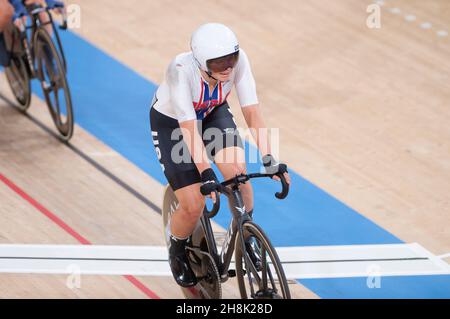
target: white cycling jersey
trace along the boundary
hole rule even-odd
[[[180,122],[192,120],[202,120],[217,106],[226,101],[234,83],[241,107],[253,105],[258,103],[255,83],[248,58],[244,51],[240,48],[239,58],[238,62],[231,74],[229,81],[217,83],[212,92],[210,92],[209,84],[202,76],[199,68],[193,57],[192,52],[188,52],[177,55],[167,68],[164,80],[157,90],[153,99],[152,105],[159,112]]]

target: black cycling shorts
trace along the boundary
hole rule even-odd
[[[164,173],[173,190],[176,190],[197,183],[201,182],[200,175],[183,139],[178,121],[159,112],[152,107],[150,111],[150,122],[153,142],[159,160]],[[219,150],[230,147],[236,147],[243,148],[243,144],[239,134],[232,113],[226,101],[214,109],[201,123],[201,129],[203,141],[209,158],[213,160],[215,155]]]

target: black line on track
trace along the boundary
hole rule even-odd
[[[161,215],[161,208],[136,190],[128,184],[115,175],[110,171],[78,148],[68,142],[63,142],[59,137],[59,135],[40,121],[28,113],[20,111],[11,100],[0,94],[0,98],[9,104],[13,108],[17,111],[22,114],[26,117],[32,122],[50,135],[54,137],[63,144],[65,145],[76,154],[90,164],[97,170],[109,178],[114,182],[143,203],[147,206]]]
[[[352,259],[342,260],[323,260],[301,261],[283,261],[282,264],[296,264],[315,263],[331,263],[335,262],[339,263],[360,262],[380,262],[384,261],[388,262],[393,261],[406,261],[425,260],[429,260],[429,258],[425,257],[413,257],[409,258],[397,258],[375,259],[358,259],[350,260]]]
[[[0,256],[0,259],[25,260],[73,260],[86,261],[90,260],[95,261],[113,261],[136,262],[168,262],[164,259],[139,259],[117,258],[87,258],[75,257],[71,258],[67,257],[16,257]],[[376,259],[361,259],[333,260],[320,260],[298,261],[282,261],[282,264],[299,264],[322,263],[338,263],[361,262],[382,262],[407,261],[426,260],[430,259],[426,257],[413,257],[411,258],[398,258]]]

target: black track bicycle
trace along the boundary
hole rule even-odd
[[[251,216],[246,212],[239,186],[254,178],[266,177],[271,178],[277,174],[256,174],[243,174],[221,183],[220,193],[225,195],[228,199],[232,218],[221,250],[219,253],[210,220],[218,213],[220,206],[220,198],[216,192],[216,202],[210,212],[206,207],[191,237],[187,249],[190,264],[198,280],[197,286],[186,288],[180,287],[187,299],[220,299],[222,295],[221,284],[236,275],[240,293],[242,299],[290,299],[291,297],[287,280],[283,268],[276,251],[260,226],[253,222]],[[178,208],[178,201],[169,184],[165,191],[162,213],[165,232],[172,213]],[[282,186],[282,191],[275,194],[276,198],[283,199],[288,195],[289,187],[283,175],[279,174]],[[234,252],[234,269],[230,269]],[[168,237],[165,233],[166,244],[168,244]]]
[[[63,48],[55,23],[49,9],[38,5],[26,6],[31,21],[30,25],[21,24],[20,28],[12,27],[11,54],[11,65],[5,68],[5,73],[10,87],[18,103],[18,108],[25,113],[30,106],[32,94],[30,80],[36,78],[40,81],[44,96],[53,121],[63,141],[68,141],[72,137],[74,128],[74,119],[71,95],[66,75],[67,71],[67,65]],[[67,30],[67,16],[63,13],[63,21],[58,29]],[[45,13],[49,17],[48,22],[43,23],[39,18],[40,13]],[[47,30],[47,26],[51,26],[55,41]],[[61,5],[55,8],[63,8]]]

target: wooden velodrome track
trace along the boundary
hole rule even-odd
[[[398,0],[386,1],[381,11],[381,29],[369,29],[366,25],[368,0],[316,1],[242,1],[238,4],[231,1],[136,1],[78,0],[69,2],[81,5],[82,25],[73,31],[153,82],[160,83],[167,65],[176,54],[187,50],[191,32],[201,23],[213,20],[227,24],[235,31],[251,59],[262,108],[268,127],[281,127],[280,157],[296,172],[405,242],[418,242],[437,255],[450,252],[450,37],[441,31],[450,29],[450,3],[445,0],[422,1]],[[0,184],[0,244],[78,244],[84,240],[94,244],[111,245],[163,245],[161,219],[156,207],[152,210],[96,169],[73,149],[85,153],[160,207],[163,186],[89,133],[78,127],[71,142],[74,148],[65,146],[32,120],[16,111],[8,103],[12,98],[3,76],[0,81],[0,91],[4,98],[0,100],[0,174],[66,223],[67,227],[45,216],[4,182]],[[65,275],[0,274],[0,298],[142,298],[147,297],[174,298],[183,296],[171,277],[83,276],[81,289],[68,289]],[[35,96],[29,114],[53,130],[45,104]],[[317,298],[315,293],[298,284],[291,284],[295,298]],[[224,285],[224,297],[239,298],[235,282]],[[229,100],[240,126],[244,123],[235,97]],[[414,14],[418,20],[408,22],[404,17],[405,13]],[[420,22],[432,22],[432,29],[421,28]],[[68,227],[84,237],[77,239]],[[391,12],[393,7],[401,9],[400,13]]]

